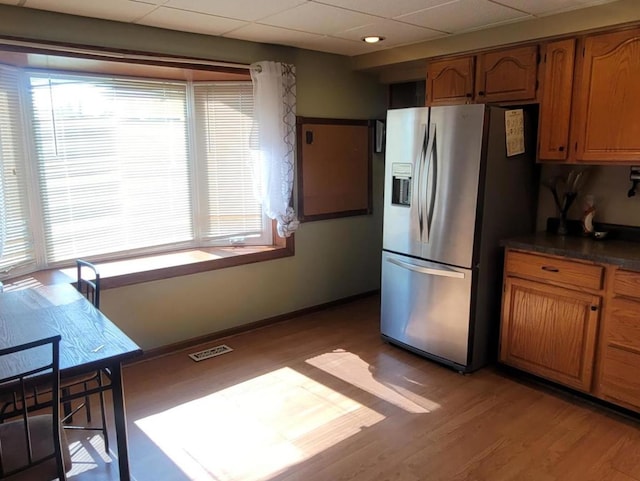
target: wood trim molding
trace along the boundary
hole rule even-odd
[[[117,288],[140,283],[148,282],[260,262],[295,256],[294,235],[285,239],[275,237],[273,246],[198,248],[122,260],[97,262],[101,272],[101,285],[103,289]],[[75,267],[43,270],[5,280],[3,280],[5,290],[16,290],[39,285],[48,285],[60,283],[71,283],[75,281]]]
[[[249,65],[227,63],[204,59],[168,55],[146,52],[52,42],[47,43],[12,37],[0,36],[0,63],[26,68],[101,74],[189,81],[250,81]]]
[[[0,35],[0,49],[19,52],[36,53],[92,59],[137,63],[206,70],[224,71],[230,73],[248,73],[249,65],[217,61],[203,58],[168,55],[151,52],[113,48],[92,45],[50,41],[41,41],[20,37]]]

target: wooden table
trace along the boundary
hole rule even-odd
[[[58,284],[29,289],[0,293],[0,348],[12,346],[58,334],[61,334],[60,355],[60,371],[62,377],[104,369],[110,372],[111,384],[105,387],[112,390],[114,416],[120,477],[121,481],[130,481],[127,440],[127,430],[121,366],[122,362],[142,354],[142,350],[125,334],[69,284]],[[0,366],[0,378],[4,377]]]

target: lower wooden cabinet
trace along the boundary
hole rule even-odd
[[[612,402],[634,410],[640,410],[640,353],[631,352],[625,349],[614,346],[608,346],[603,349],[602,358],[601,376],[600,387],[600,397]]]
[[[500,360],[505,363],[582,391],[587,391],[591,389],[596,338],[601,300],[600,296],[513,277],[508,277],[505,282]]]
[[[629,271],[615,266],[544,255],[538,253],[506,249],[499,360],[503,363],[584,392],[612,403],[640,412],[640,272]]]
[[[640,410],[640,290],[631,288],[640,282],[640,273],[621,270],[613,268],[611,276],[614,280],[602,331],[599,373],[596,394],[605,399],[635,410]]]

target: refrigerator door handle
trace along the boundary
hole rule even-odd
[[[424,274],[462,279],[466,278],[463,272],[456,271],[452,269],[442,268],[435,268],[425,267],[404,262],[394,258],[387,258],[387,261],[400,267]]]
[[[436,131],[436,124],[430,124],[428,142],[423,161],[423,168],[420,169],[420,179],[421,193],[420,202],[421,222],[426,225],[421,230],[421,242],[428,243],[435,201],[437,174],[437,169],[435,153]],[[424,173],[424,180],[421,179]]]
[[[427,143],[427,124],[421,124],[421,133],[419,140],[421,143],[419,152],[419,156],[416,162],[416,170],[417,168],[415,184],[413,189],[414,205],[418,205],[416,210],[419,236],[419,241],[422,242],[424,225],[422,193],[421,194],[422,178],[427,149],[424,147]]]

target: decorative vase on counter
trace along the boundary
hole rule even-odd
[[[560,214],[560,218],[557,233],[560,235],[568,235],[567,218],[568,212],[578,195],[579,190],[584,183],[588,174],[588,169],[576,170],[572,169],[566,176],[557,176],[543,183],[551,191],[557,208]]]
[[[559,205],[560,215],[560,220],[557,233],[560,235],[564,235],[568,234],[567,221],[567,214],[571,206],[575,200],[577,196],[577,192],[565,192],[563,196],[561,207]]]

